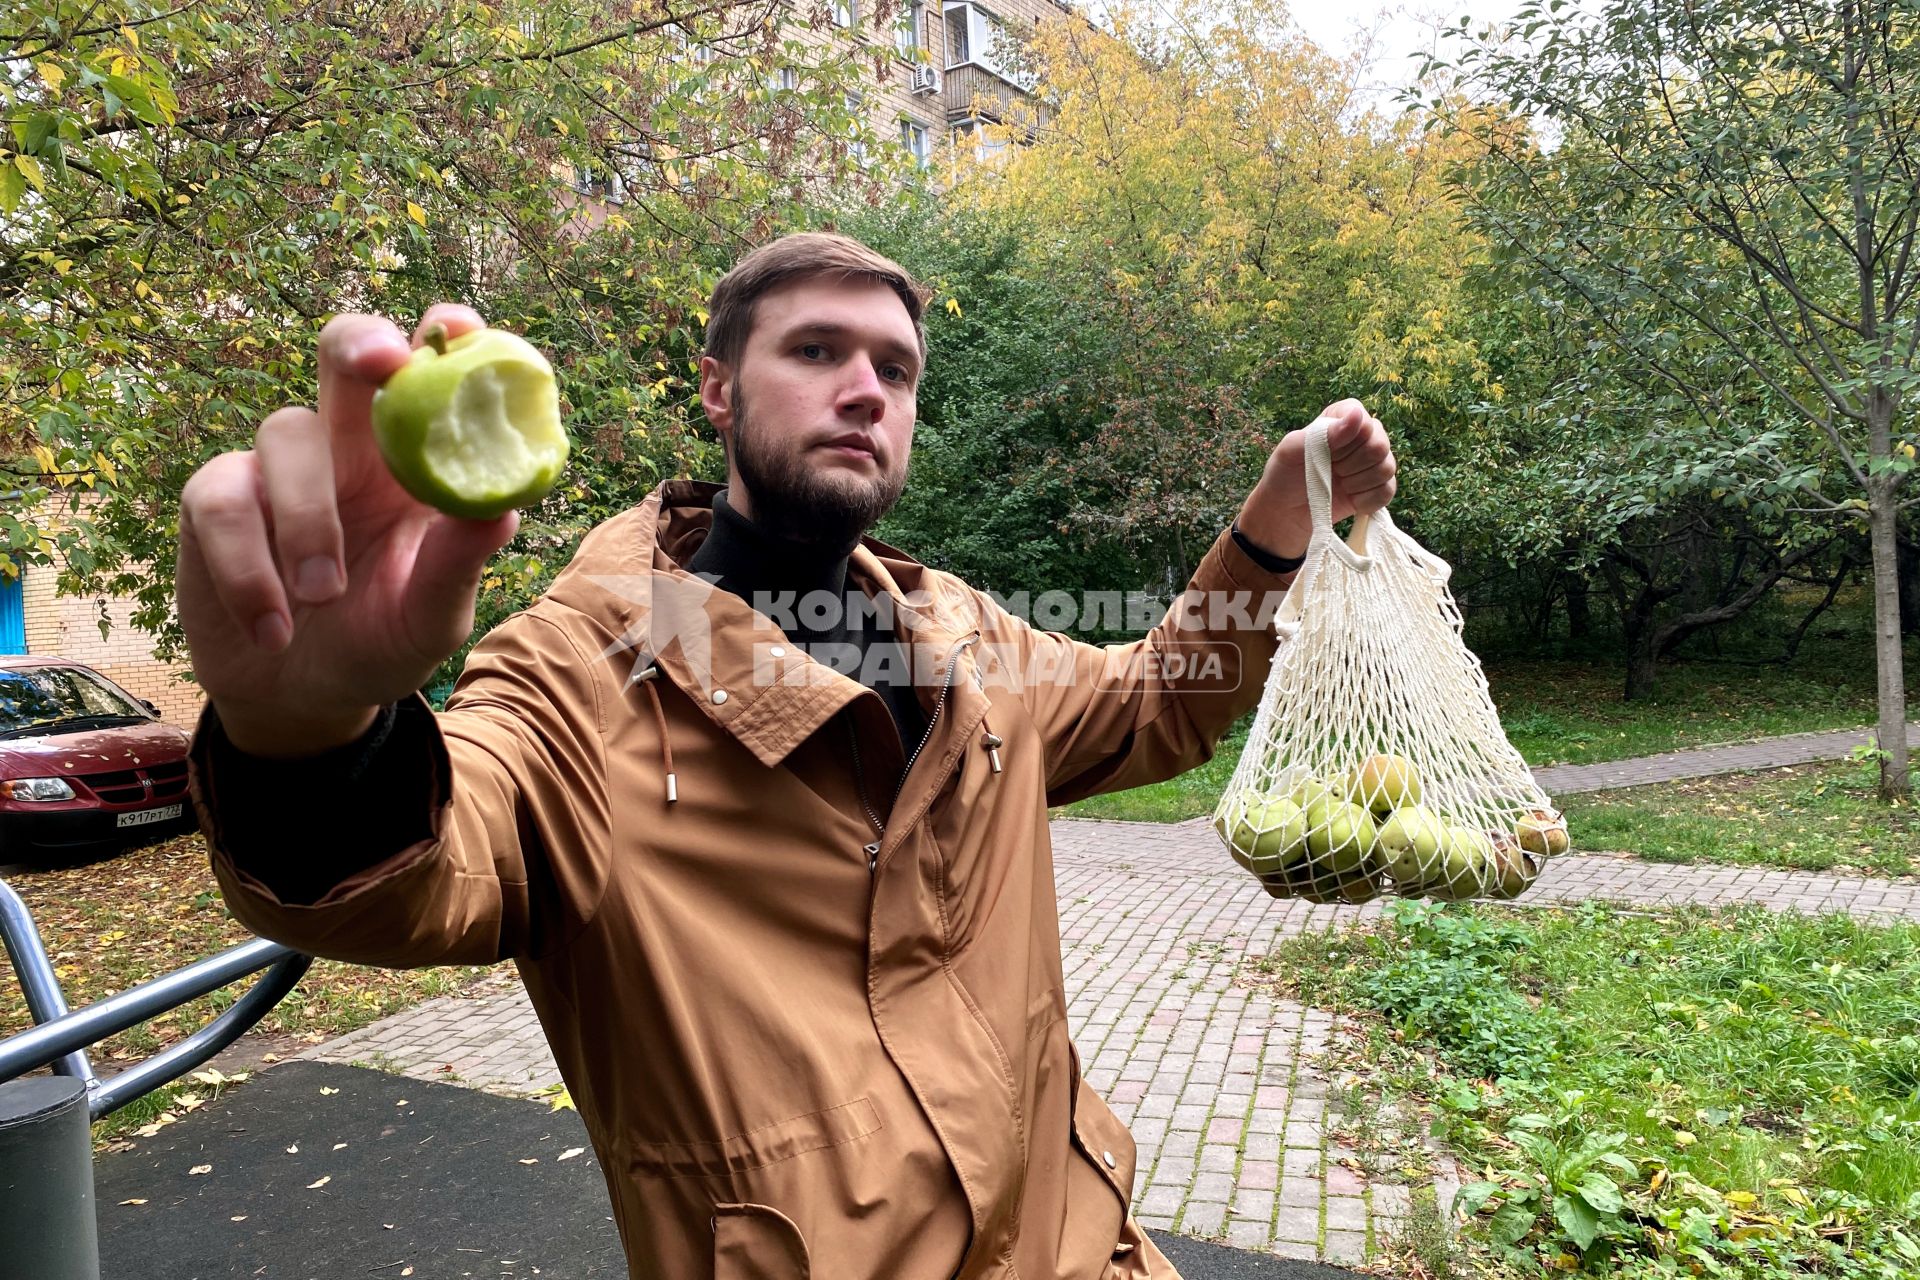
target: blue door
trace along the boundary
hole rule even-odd
[[[4,568],[0,568],[0,654],[23,654],[27,651],[25,635],[22,578],[17,566],[9,566],[15,570],[9,577]]]

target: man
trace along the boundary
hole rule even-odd
[[[415,504],[388,476],[369,436],[370,396],[409,353],[400,331],[373,316],[336,318],[319,339],[319,405],[270,415],[251,450],[212,459],[183,492],[178,608],[209,703],[192,756],[195,805],[232,911],[257,932],[322,956],[391,967],[515,960],[605,1170],[632,1276],[717,1280],[1174,1277],[1129,1214],[1135,1145],[1081,1075],[1067,1031],[1046,806],[1175,775],[1206,760],[1226,728],[1256,702],[1276,643],[1272,630],[1207,599],[1277,593],[1310,535],[1298,431],[1281,442],[1240,514],[1195,571],[1188,601],[1141,642],[1107,651],[1030,628],[966,585],[863,536],[904,487],[925,350],[921,289],[895,264],[845,237],[806,233],[751,252],[716,287],[701,374],[702,408],[727,445],[727,486],[673,480],[592,532],[545,596],[483,637],[442,714],[413,693],[469,633],[481,566],[513,533],[516,520],[456,521]],[[1379,423],[1350,401],[1332,408],[1336,516],[1383,507],[1394,491],[1394,461]],[[749,604],[839,589],[888,609],[792,617],[783,631]],[[1146,661],[1187,646],[1215,655],[1197,677]],[[853,653],[853,679],[800,652],[799,639]],[[437,305],[422,319],[461,333],[482,323],[469,309]]]

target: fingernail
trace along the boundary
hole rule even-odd
[[[290,625],[283,615],[275,611],[262,616],[256,623],[254,631],[256,641],[260,647],[270,652],[278,652],[286,646],[290,639]]]
[[[337,591],[339,583],[335,560],[329,556],[313,556],[302,562],[297,572],[296,591],[301,598],[309,602],[319,602],[331,598]]]

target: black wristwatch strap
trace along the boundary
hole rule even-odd
[[[1305,564],[1305,555],[1290,558],[1277,555],[1258,546],[1235,524],[1231,530],[1232,537],[1237,546],[1262,569],[1273,573],[1282,574],[1296,571]]]

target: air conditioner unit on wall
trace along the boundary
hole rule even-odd
[[[918,94],[927,94],[938,93],[940,88],[940,76],[937,68],[929,64],[917,64],[911,68],[911,92]]]

